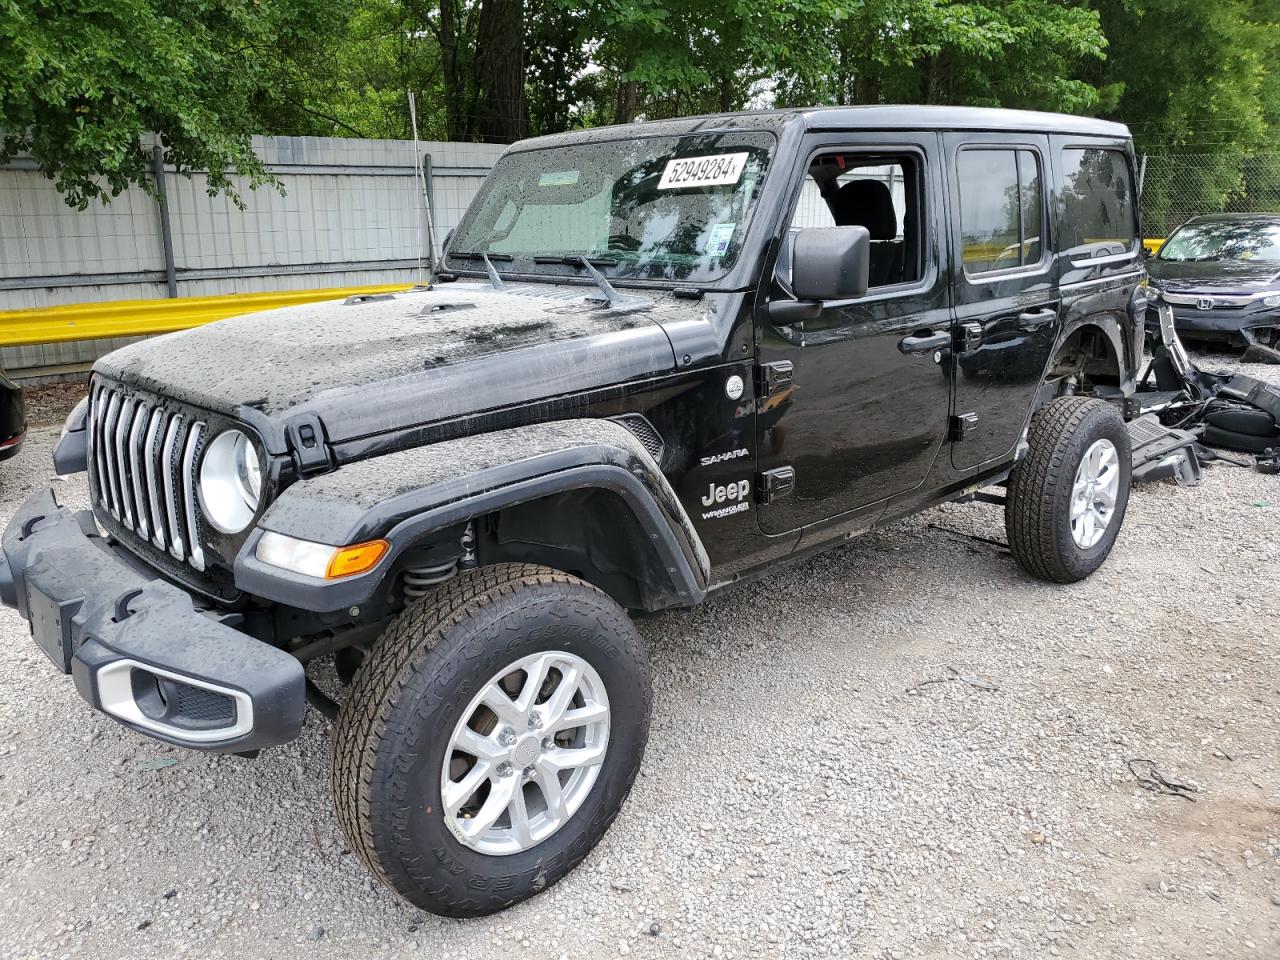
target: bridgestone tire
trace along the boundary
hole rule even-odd
[[[1005,506],[1005,523],[1010,547],[1018,563],[1031,575],[1050,582],[1069,583],[1084,579],[1098,569],[1109,555],[1124,519],[1131,484],[1132,452],[1126,425],[1114,407],[1105,401],[1081,397],[1063,397],[1050,402],[1034,416],[1028,436],[1029,450],[1010,475]],[[1120,475],[1115,508],[1102,538],[1090,549],[1082,549],[1073,538],[1070,519],[1074,480],[1084,455],[1096,441],[1106,438],[1113,443],[1119,456]]]
[[[594,848],[618,813],[638,771],[647,740],[651,700],[649,672],[643,643],[624,610],[605,594],[579,579],[536,564],[501,564],[461,573],[431,596],[403,610],[366,657],[336,724],[330,783],[337,815],[351,847],[375,876],[411,904],[439,915],[462,917],[490,914],[542,891],[570,872]],[[486,855],[461,842],[446,823],[441,808],[441,783],[445,749],[466,705],[500,670],[528,655],[550,650],[576,654],[595,668],[607,691],[610,713],[607,748],[600,772],[580,808],[555,833],[528,849],[508,855]]]

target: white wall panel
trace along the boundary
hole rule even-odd
[[[225,196],[209,197],[205,173],[184,177],[167,170],[166,181],[179,296],[208,296],[278,290],[410,282],[416,280],[422,205],[412,142],[292,137],[258,138],[254,149],[284,185],[283,194],[269,186],[251,190],[243,177],[235,180],[245,206],[241,209]],[[74,210],[27,159],[0,169],[0,310],[35,308],[74,303],[167,297],[160,220],[157,202],[139,188],[130,189],[106,204],[94,203],[85,211]],[[433,164],[437,246],[457,223],[504,146],[423,141],[419,154],[430,154]],[[93,342],[0,349],[0,365],[10,370],[89,362],[124,342]]]

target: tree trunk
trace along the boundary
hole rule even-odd
[[[459,0],[441,0],[439,14],[439,37],[447,139],[452,140],[463,140],[467,138],[467,121],[465,106],[467,96],[466,73],[462,62],[458,28]]]
[[[731,112],[734,108],[734,85],[735,77],[731,71],[726,71],[719,77],[719,112]]]
[[[634,120],[638,108],[639,94],[639,86],[637,81],[620,81],[616,92],[614,123],[629,123]]]
[[[492,142],[512,142],[527,136],[527,104],[525,86],[524,9],[522,0],[482,0],[476,37],[475,78],[479,99],[476,132],[479,139]]]

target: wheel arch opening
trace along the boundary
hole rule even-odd
[[[1098,388],[1120,389],[1123,379],[1123,364],[1114,340],[1103,327],[1095,323],[1085,323],[1074,329],[1058,347],[1048,368],[1046,382],[1070,387],[1066,393],[1093,393]]]
[[[483,518],[479,549],[482,562],[535,562],[568,572],[596,586],[627,609],[656,609],[669,605],[676,589],[650,532],[623,497],[608,489],[586,487],[557,493],[496,511]]]
[[[649,530],[626,499],[614,491],[597,487],[583,487],[554,493],[487,512],[423,538],[406,550],[402,566],[412,568],[399,575],[402,582],[425,589],[454,575],[466,551],[472,551],[467,561],[479,565],[502,563],[537,563],[578,577],[599,588],[627,610],[654,610],[673,605],[680,591],[654,540],[662,534]]]

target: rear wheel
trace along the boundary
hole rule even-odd
[[[375,875],[409,902],[437,914],[473,917],[499,910],[544,889],[564,876],[593,848],[617,814],[637,773],[647,738],[650,703],[648,668],[641,641],[625,612],[605,594],[577,578],[544,567],[509,564],[465,572],[425,600],[404,611],[365,659],[335,730],[332,781],[337,814],[353,848]]]
[[[1028,436],[1029,452],[1011,473],[1006,501],[1006,526],[1011,550],[1022,568],[1040,579],[1063,583],[1082,580],[1101,566],[1112,549],[1127,507],[1131,470],[1131,446],[1125,423],[1113,406],[1099,399],[1067,396],[1053,401],[1036,414]]]

